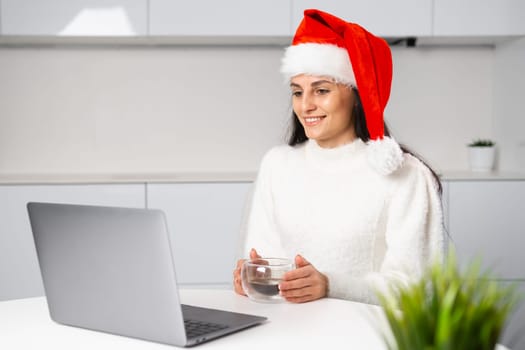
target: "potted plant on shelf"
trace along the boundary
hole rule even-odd
[[[496,151],[495,144],[496,143],[489,139],[477,139],[468,144],[469,154],[469,162],[471,170],[477,172],[489,172],[493,170],[494,166]]]
[[[480,274],[479,263],[470,265],[462,272],[458,267],[455,257],[451,254],[445,263],[436,263],[428,269],[421,280],[413,284],[394,287],[390,292],[377,293],[387,321],[387,327],[381,331],[388,350],[494,350],[505,326],[507,318],[519,301],[516,285],[503,286],[486,273]]]

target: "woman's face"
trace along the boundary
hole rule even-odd
[[[310,76],[305,74],[296,76],[291,79],[291,85],[293,110],[298,117],[300,122],[303,126],[307,137],[316,141],[321,147],[328,148],[336,147],[352,141],[356,138],[355,131],[352,121],[352,112],[355,101],[355,97],[352,90],[349,86],[335,82],[332,78],[321,76]]]

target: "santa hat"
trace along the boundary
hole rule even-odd
[[[359,93],[364,111],[370,139],[367,143],[367,151],[370,164],[382,174],[390,174],[400,167],[403,161],[403,156],[399,145],[392,138],[384,136],[384,124],[383,113],[389,98],[392,78],[392,58],[390,49],[386,41],[373,35],[359,25],[347,22],[330,14],[317,10],[311,9],[304,11],[304,18],[300,24],[293,39],[292,45],[286,49],[282,62],[281,71],[287,80],[297,75],[303,74],[325,76],[330,76],[338,82],[356,87]]]

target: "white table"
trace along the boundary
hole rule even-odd
[[[265,316],[269,319],[266,323],[198,346],[197,349],[226,349],[230,350],[241,349],[320,349],[327,348],[334,349],[343,347],[349,349],[385,349],[379,334],[374,328],[375,320],[380,314],[380,309],[374,306],[335,299],[325,299],[303,304],[264,304],[252,302],[248,298],[236,295],[232,290],[202,289],[181,289],[181,298],[183,303],[216,308]],[[49,317],[45,297],[40,297],[0,302],[0,349],[12,350],[21,349],[90,349],[131,349],[167,349],[171,346],[56,324]]]
[[[204,289],[181,289],[181,298],[184,303],[266,316],[269,320],[264,324],[197,346],[196,349],[252,350],[257,349],[347,349],[380,350],[386,348],[377,329],[383,319],[380,307],[353,302],[327,298],[304,304],[263,304],[252,302],[248,298],[236,295],[232,290]],[[0,302],[0,349],[12,350],[25,349],[69,349],[81,350],[106,349],[117,350],[121,349],[160,350],[174,347],[156,343],[55,324],[49,317],[45,297]],[[498,346],[498,350],[505,349]]]

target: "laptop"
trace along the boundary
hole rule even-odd
[[[73,326],[178,346],[191,346],[263,323],[267,318],[258,316],[180,304],[172,247],[175,243],[169,234],[164,213],[158,210],[47,203],[28,203],[27,207],[51,319],[58,323]]]

